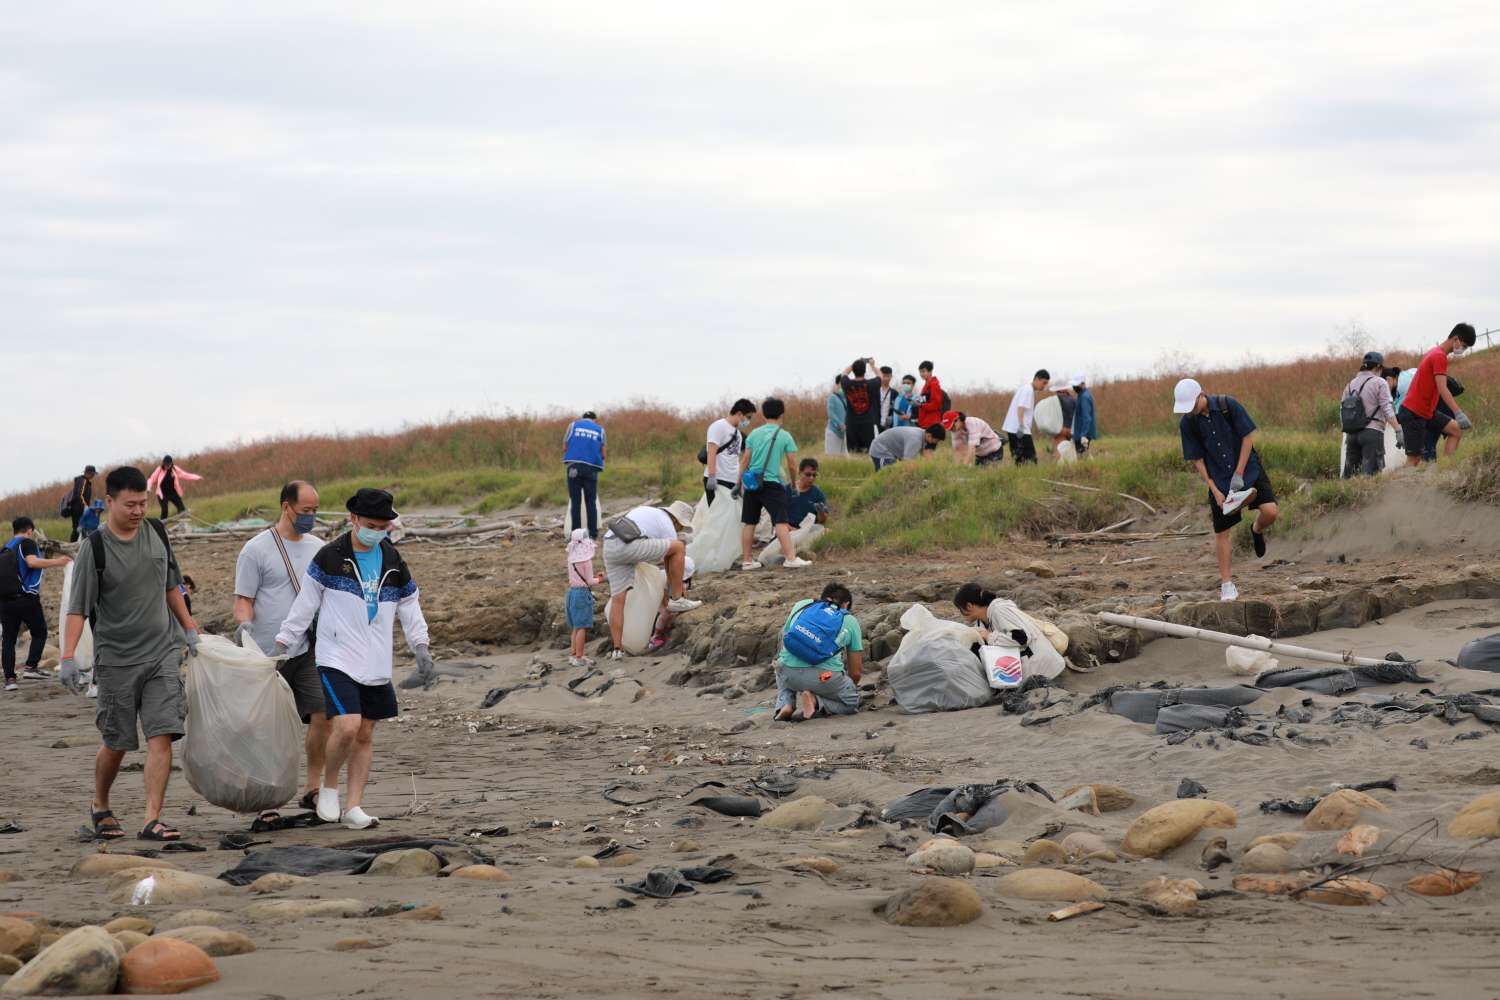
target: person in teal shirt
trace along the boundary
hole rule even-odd
[[[824,589],[818,601],[830,603],[846,612],[837,639],[840,652],[819,663],[809,663],[793,655],[784,648],[779,652],[775,671],[778,690],[775,718],[780,721],[804,721],[820,715],[847,715],[857,713],[860,703],[858,685],[862,675],[862,632],[858,621],[852,613],[852,594],[842,584],[830,583]],[[804,599],[794,605],[783,627],[784,636],[798,616],[816,602]]]
[[[751,556],[755,530],[764,512],[770,518],[784,557],[783,568],[796,569],[811,565],[811,560],[798,557],[790,539],[787,484],[794,483],[797,477],[796,442],[783,425],[785,403],[773,397],[764,400],[761,410],[766,422],[747,437],[741,456],[742,510],[742,570],[757,570],[765,567]],[[759,478],[758,488],[749,489],[749,481]]]

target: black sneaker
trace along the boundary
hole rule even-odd
[[[1267,545],[1265,537],[1263,533],[1257,532],[1252,529],[1251,533],[1252,537],[1253,548],[1257,558],[1262,558],[1266,555]]]

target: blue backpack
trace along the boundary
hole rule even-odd
[[[838,639],[848,612],[826,601],[818,601],[807,607],[793,619],[783,635],[783,644],[786,651],[809,664],[818,664],[838,654],[840,650]]]

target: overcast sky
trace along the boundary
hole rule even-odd
[[[83,464],[292,432],[384,428],[456,414],[596,406],[643,395],[683,406],[820,382],[858,353],[909,368],[930,357],[949,385],[1014,384],[1038,366],[1102,376],[1146,370],[1163,351],[1187,351],[1211,363],[1316,350],[1353,318],[1390,346],[1432,343],[1459,319],[1500,327],[1495,304],[1500,203],[1500,6],[1478,3],[1010,4],[987,0],[723,4],[627,2],[134,2],[115,6],[53,1],[10,5],[0,35],[0,321],[6,389],[0,492],[72,474]]]

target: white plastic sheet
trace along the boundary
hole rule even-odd
[[[1063,411],[1060,399],[1055,395],[1050,395],[1037,402],[1033,418],[1033,431],[1034,435],[1050,437],[1060,432],[1063,428]]]
[[[693,558],[698,573],[714,573],[726,571],[738,563],[741,557],[741,528],[742,500],[731,498],[729,489],[720,487],[712,506],[700,499],[694,514],[691,537],[686,547],[687,554]]]
[[[826,528],[816,523],[816,514],[807,514],[801,524],[790,532],[790,540],[794,551],[801,555],[808,551],[811,545],[826,532]],[[762,550],[757,559],[765,566],[780,566],[784,561],[784,556],[778,539],[773,538]]]
[[[626,594],[623,614],[622,645],[627,652],[638,655],[644,653],[653,633],[655,624],[667,586],[666,573],[661,567],[645,563],[636,565],[634,582]],[[606,604],[605,617],[612,624],[612,603]]]
[[[298,789],[298,767],[302,746],[302,727],[291,690],[274,666],[275,662],[254,648],[243,648],[221,636],[202,634],[197,653],[188,658],[186,684],[187,715],[182,764],[189,785],[212,804],[240,813],[253,813],[276,808],[291,799]]]
[[[82,671],[87,672],[93,668],[92,647],[92,633],[90,624],[85,617],[82,633],[75,651],[75,659]],[[57,632],[59,648],[61,650],[62,638],[66,633],[67,617],[65,611],[67,600],[67,595],[71,592],[75,563],[69,561],[64,570],[59,615],[59,626]]]
[[[1256,676],[1277,669],[1280,662],[1267,651],[1231,646],[1225,649],[1226,664],[1232,673],[1249,676]]]

